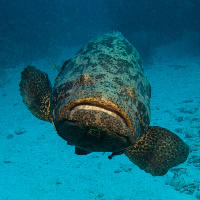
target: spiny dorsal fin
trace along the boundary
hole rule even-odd
[[[27,66],[21,73],[21,81],[19,85],[20,87],[20,93],[22,97],[22,99],[24,103],[33,115],[42,120],[52,122],[52,116],[50,110],[50,97],[52,89],[52,87],[49,79],[47,74],[46,73],[39,70],[32,66]]]
[[[130,150],[125,153],[128,158],[141,169],[148,173],[150,173],[154,176],[161,176],[166,174],[170,168],[174,167],[186,161],[189,153],[189,148],[186,143],[185,143],[175,134],[161,127],[151,126],[143,136],[134,144]]]

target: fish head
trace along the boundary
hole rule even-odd
[[[143,75],[141,66],[139,56],[135,49],[125,40],[121,34],[108,34],[91,41],[84,47],[72,58],[65,63],[60,74],[57,78],[51,96],[51,110],[53,118],[53,124],[58,134],[70,144],[83,149],[93,152],[115,152],[128,147],[134,143],[141,134],[141,125],[137,107],[140,97],[141,90],[139,85],[147,81]],[[130,48],[130,54],[127,59],[127,44]],[[147,123],[147,127],[149,122],[149,112],[147,112]],[[142,112],[146,112],[149,105],[147,105]],[[134,81],[131,80],[131,77],[135,77]],[[144,100],[144,95],[141,96]]]

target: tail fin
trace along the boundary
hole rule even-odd
[[[52,87],[49,79],[47,74],[46,73],[39,70],[32,66],[27,66],[21,73],[21,81],[19,85],[20,87],[20,93],[22,97],[22,99],[24,103],[33,115],[42,120],[52,122],[52,117],[50,110],[50,97],[52,89]]]
[[[175,134],[163,128],[159,127],[149,127],[145,135],[133,145],[131,149],[125,153],[128,158],[141,169],[148,173],[152,174],[154,176],[161,176],[167,173],[169,169],[182,163],[186,161],[189,153],[189,148],[186,143],[185,143]]]

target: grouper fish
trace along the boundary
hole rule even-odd
[[[110,32],[92,40],[79,50],[75,56],[67,60],[63,65],[56,79],[53,88],[47,74],[37,69],[33,66],[28,66],[21,72],[20,93],[24,103],[33,115],[42,120],[51,122],[59,136],[68,142],[67,144],[75,146],[75,153],[78,155],[85,155],[92,152],[111,152],[110,159],[116,155],[125,154],[133,163],[146,172],[156,176],[161,176],[166,174],[169,169],[186,161],[189,153],[188,145],[184,142],[175,134],[164,128],[156,126],[149,126],[150,122],[150,105],[151,89],[150,84],[143,72],[143,67],[141,59],[135,48],[118,32]]]

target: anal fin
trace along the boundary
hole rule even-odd
[[[189,153],[189,148],[186,143],[185,143],[175,134],[161,127],[151,126],[143,136],[134,144],[130,150],[125,153],[128,158],[141,169],[148,173],[152,174],[154,176],[161,176],[166,174],[170,168],[174,167],[186,161]]]
[[[27,66],[21,73],[21,81],[19,85],[20,87],[20,93],[22,97],[22,99],[24,103],[33,115],[42,120],[52,122],[52,117],[50,110],[50,97],[52,89],[52,87],[49,79],[47,74],[46,73],[39,70],[32,66]]]

